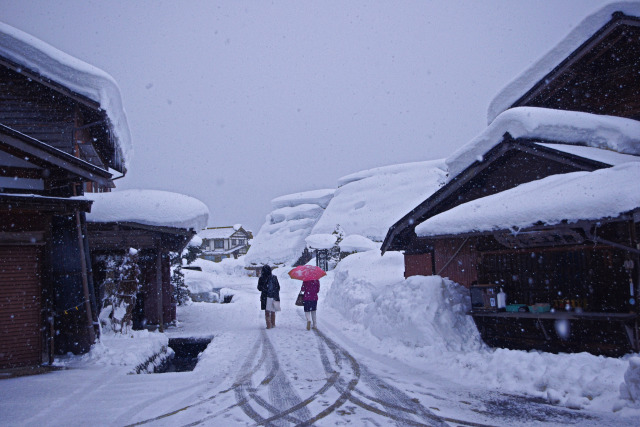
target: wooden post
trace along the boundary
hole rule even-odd
[[[84,303],[87,320],[87,326],[89,333],[89,340],[92,345],[95,341],[96,336],[93,321],[88,285],[87,266],[84,248],[84,243],[79,210],[75,210],[77,232],[81,265],[82,284],[84,297]]]
[[[163,255],[162,250],[160,246],[157,247],[156,268],[156,291],[157,313],[159,325],[159,331],[162,332],[164,331],[163,323],[163,295],[162,288],[163,284],[162,275],[162,259]]]

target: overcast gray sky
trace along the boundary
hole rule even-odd
[[[499,90],[553,46],[590,13],[609,2],[601,0],[510,1],[504,0],[462,1],[108,1],[69,0],[65,1],[0,0],[1,20],[111,74],[119,84],[130,127],[135,153],[128,175],[118,182],[118,189],[145,188],[169,190],[194,196],[209,205],[211,226],[242,224],[256,233],[270,210],[270,200],[280,195],[323,188],[335,188],[338,177],[379,166],[446,157],[485,128],[488,103]]]

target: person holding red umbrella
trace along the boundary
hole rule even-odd
[[[304,294],[303,297],[303,303],[305,315],[307,322],[307,330],[310,330],[313,321],[313,329],[317,329],[317,322],[316,315],[317,309],[318,295],[320,288],[320,284],[319,279],[327,274],[325,271],[318,267],[309,265],[304,265],[294,268],[289,272],[289,276],[294,279],[302,280],[303,281],[300,293]]]
[[[318,279],[314,280],[303,281],[301,291],[301,293],[304,293],[303,300],[304,311],[307,322],[306,330],[310,330],[311,326],[311,322],[313,322],[313,329],[317,329],[317,320],[316,316],[318,299],[318,293],[320,289],[320,283]]]

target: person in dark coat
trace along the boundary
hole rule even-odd
[[[303,300],[304,310],[307,322],[307,330],[310,330],[311,326],[311,322],[313,322],[313,329],[317,329],[316,316],[318,297],[318,293],[320,289],[320,284],[319,280],[310,280],[308,281],[303,281],[301,291],[301,293],[304,293]]]
[[[265,311],[266,328],[270,329],[275,327],[275,312],[279,311],[274,302],[276,301],[280,301],[279,293],[280,287],[277,277],[272,274],[271,266],[265,265],[262,268],[260,277],[259,277],[257,289],[261,292],[260,298],[261,306],[261,310]]]

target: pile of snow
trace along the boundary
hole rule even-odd
[[[160,226],[199,230],[206,226],[209,215],[209,210],[205,204],[197,199],[182,194],[156,190],[126,190],[107,193],[86,193],[84,197],[93,201],[91,213],[87,214],[87,222],[129,222],[155,226]]]
[[[626,154],[640,155],[640,122],[630,119],[571,111],[565,111],[532,107],[518,107],[506,111],[498,116],[488,127],[485,131],[456,151],[446,159],[450,179],[456,176],[476,161],[482,161],[484,155],[503,140],[503,135],[508,132],[513,138],[526,138],[541,139],[569,144],[579,144],[591,147],[607,149]]]
[[[403,255],[397,252],[387,252],[384,256],[374,251],[347,256],[334,270],[334,280],[327,296],[327,302],[350,321],[359,323],[373,336],[384,342],[393,341],[394,346],[399,344],[412,348],[430,349],[432,355],[441,354],[446,351],[467,351],[476,350],[482,347],[481,340],[473,321],[466,313],[470,308],[469,292],[463,287],[438,276],[417,276],[402,280],[404,269]]]
[[[8,25],[0,22],[0,55],[77,93],[97,102],[106,113],[111,123],[111,128],[117,139],[125,165],[129,164],[133,153],[130,132],[121,99],[120,89],[112,76],[101,70],[65,53],[30,35]]]
[[[221,295],[234,292],[224,288],[231,283],[248,276],[248,272],[245,268],[244,260],[230,258],[224,259],[220,262],[215,262],[199,258],[190,264],[191,267],[200,267],[201,271],[189,269],[182,269],[184,276],[185,284],[193,301],[219,302]]]
[[[339,187],[322,216],[312,230],[312,234],[331,234],[338,224],[346,236],[356,234],[377,242],[383,241],[389,228],[398,220],[426,199],[445,182],[446,168],[443,160],[437,160],[396,165],[372,169],[345,176],[339,180]]]
[[[615,411],[625,407],[640,408],[640,358],[632,355],[617,359],[583,353],[575,354],[557,354],[488,348],[482,342],[473,320],[464,313],[470,308],[469,291],[447,279],[436,276],[414,276],[403,280],[403,256],[396,252],[388,252],[382,257],[374,251],[347,256],[332,273],[334,279],[325,299],[326,303],[346,319],[345,325],[350,325],[350,338],[363,348],[396,358],[410,365],[429,366],[442,377],[459,380],[462,376],[467,383],[480,384],[489,389],[499,390],[503,393],[518,393],[544,399],[554,404],[579,409],[583,408],[605,411]]]
[[[620,394],[622,398],[628,401],[633,405],[640,408],[640,357],[633,357],[629,359],[629,366],[624,375],[625,382],[620,385]]]
[[[203,242],[202,238],[196,234],[193,237],[189,242],[187,246],[191,247],[195,247],[198,248],[202,246]]]
[[[490,104],[488,111],[488,123],[493,122],[498,115],[506,110],[535,85],[606,24],[610,21],[613,13],[619,11],[630,16],[640,16],[640,2],[619,2],[607,5],[586,18],[577,26],[557,45],[500,91]]]
[[[126,333],[119,333],[103,328],[100,338],[91,348],[90,352],[81,356],[56,357],[56,365],[74,368],[96,365],[101,366],[118,366],[128,373],[132,373],[138,368],[149,371],[153,370],[154,366],[159,364],[172,352],[168,345],[168,337],[162,333],[145,330],[131,330]]]
[[[244,258],[247,265],[261,265],[266,264],[273,265],[293,263],[298,259],[306,247],[305,240],[309,235],[313,227],[333,196],[334,190],[317,190],[278,197],[272,201],[273,211],[266,216],[265,222],[252,241],[250,249]]]
[[[354,252],[364,252],[374,250],[379,250],[381,245],[368,239],[365,237],[356,234],[352,234],[344,238],[339,244],[341,252],[351,253]]]
[[[444,234],[457,234],[473,231],[488,231],[515,227],[522,228],[528,227],[540,222],[550,226],[564,221],[593,220],[610,217],[615,217],[640,207],[640,185],[629,185],[640,182],[640,162],[629,162],[615,167],[602,169],[591,172],[576,172],[549,176],[543,179],[526,183],[500,193],[465,203],[428,219],[416,227],[416,235],[421,236],[428,236]]]

